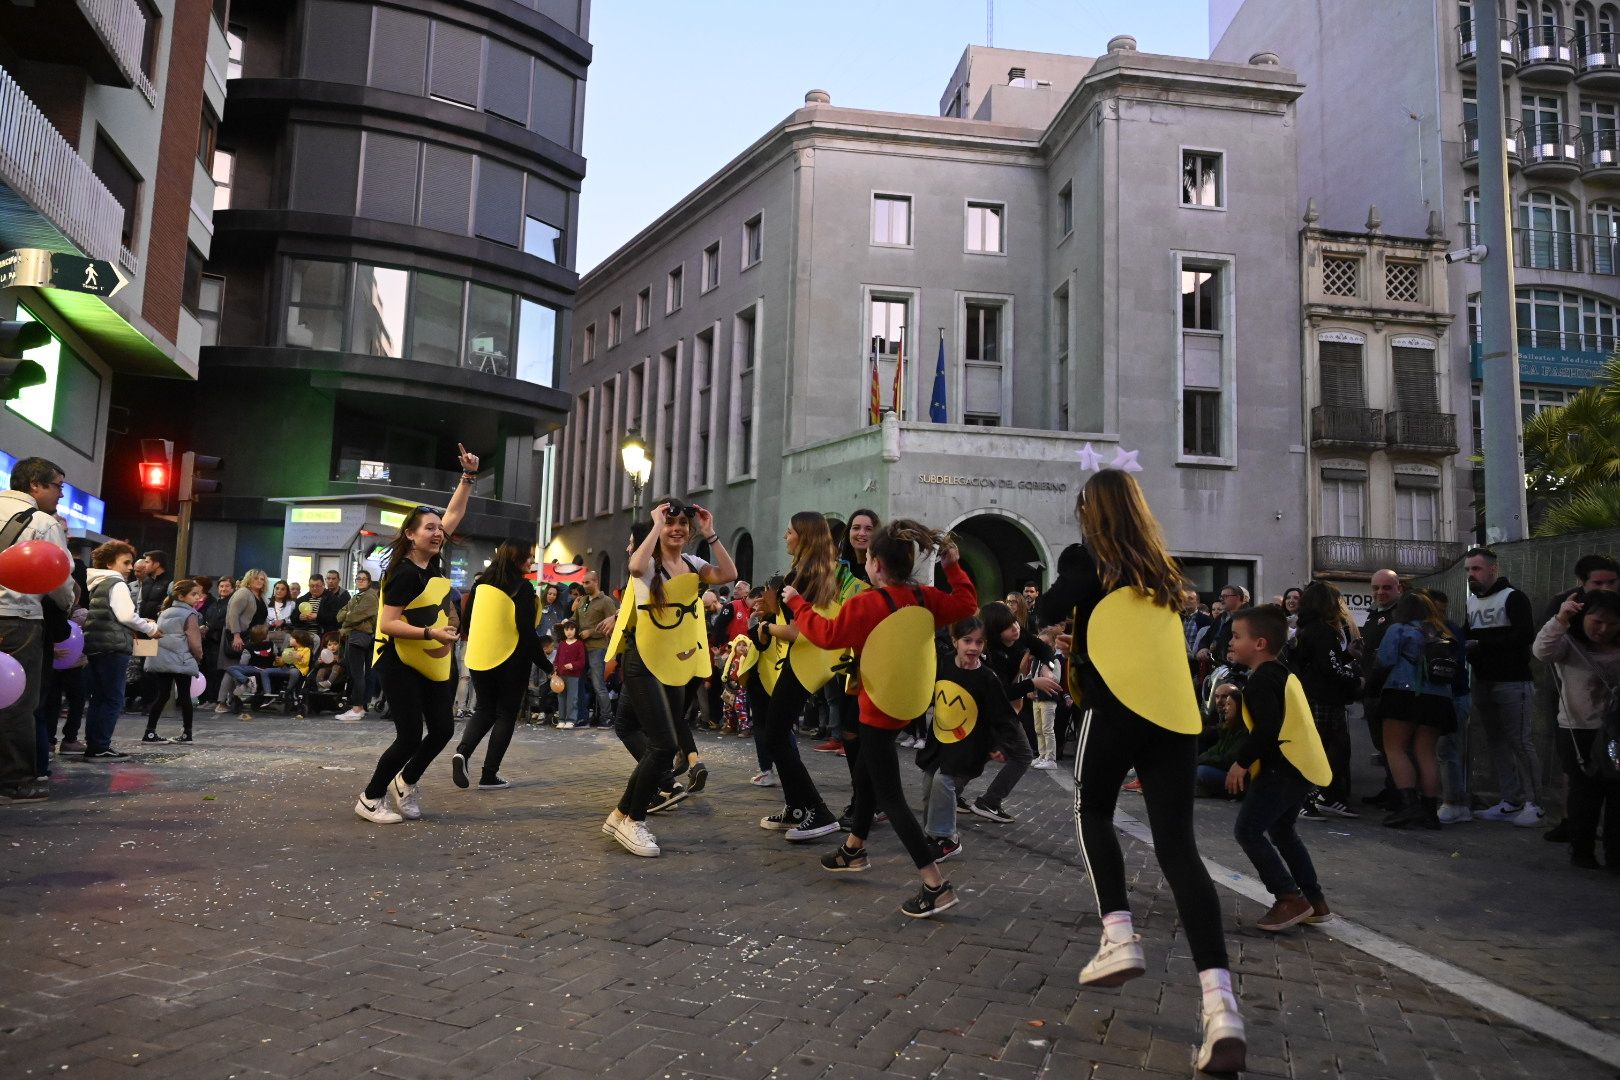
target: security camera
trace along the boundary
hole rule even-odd
[[[1470,247],[1448,251],[1445,256],[1447,263],[1468,262],[1478,262],[1488,254],[1488,248],[1482,244],[1477,244]]]

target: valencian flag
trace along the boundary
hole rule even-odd
[[[874,425],[880,423],[882,410],[882,402],[877,345],[874,339],[870,356],[870,384],[869,423]]]
[[[941,327],[938,355],[930,405],[930,421],[936,423],[947,423],[947,416],[944,331]]]
[[[904,344],[906,328],[901,327],[897,347],[895,373],[892,385],[892,408],[899,419],[904,419],[904,415],[902,403],[902,388],[904,384]]]

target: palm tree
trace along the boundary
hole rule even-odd
[[[1545,536],[1585,530],[1620,527],[1620,354],[1608,360],[1596,384],[1577,393],[1565,406],[1540,413],[1524,425],[1527,494],[1533,520],[1538,522],[1535,535]]]

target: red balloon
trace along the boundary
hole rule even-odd
[[[69,555],[59,547],[45,540],[31,540],[13,546],[0,553],[0,586],[19,593],[39,595],[51,592],[68,579],[72,568]]]

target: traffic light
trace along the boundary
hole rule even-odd
[[[219,480],[204,473],[217,471],[222,466],[222,458],[188,451],[182,454],[179,478],[178,501],[183,504],[195,501],[198,496],[216,493],[221,489]]]
[[[157,513],[167,513],[172,467],[173,441],[164,439],[141,439],[141,461],[139,465],[139,482],[142,512]]]
[[[24,389],[45,383],[48,377],[44,368],[36,362],[21,358],[24,352],[47,345],[52,340],[50,330],[41,323],[33,321],[0,321],[0,400],[16,399]]]

